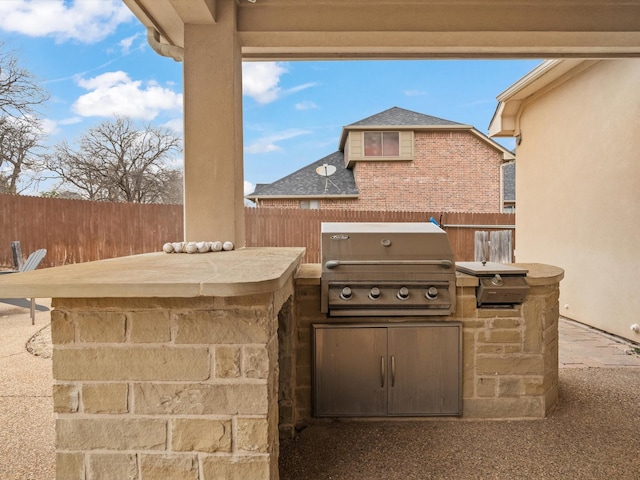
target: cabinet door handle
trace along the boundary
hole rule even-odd
[[[395,369],[396,371],[395,364],[395,356],[392,355],[391,358],[391,386],[394,387],[395,385]]]
[[[385,363],[384,356],[381,356],[380,359],[381,359],[380,363],[381,383],[381,388],[384,388],[385,378]]]

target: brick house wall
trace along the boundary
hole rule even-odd
[[[500,170],[503,159],[503,153],[495,149],[468,130],[415,131],[414,161],[358,161],[354,167],[354,173],[359,192],[359,199],[321,199],[320,209],[407,211],[427,211],[493,213],[501,211],[501,187]],[[286,208],[300,208],[299,199],[260,199],[259,207]]]

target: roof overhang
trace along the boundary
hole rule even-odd
[[[557,59],[545,61],[496,97],[499,102],[489,126],[489,137],[510,137],[519,135],[519,118],[524,107],[532,97],[539,95],[565,81],[574,75],[594,65],[598,61],[577,59]]]
[[[237,5],[236,27],[244,58],[248,60],[293,60],[397,58],[504,58],[631,57],[640,56],[640,2],[625,0],[555,0],[549,4],[527,0],[219,0],[122,0],[146,27],[156,29],[163,43],[184,49],[184,32],[186,24],[214,24],[220,20],[217,15],[219,1],[234,1]]]

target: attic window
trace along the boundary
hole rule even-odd
[[[399,157],[399,132],[377,132],[364,132],[364,157]]]

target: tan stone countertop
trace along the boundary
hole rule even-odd
[[[535,286],[555,284],[560,282],[564,276],[564,269],[550,265],[535,263],[517,263],[509,265],[528,270],[526,278],[529,285]],[[302,264],[296,274],[296,283],[306,285],[319,285],[321,276],[321,264]],[[478,278],[464,273],[456,272],[456,286],[463,287],[469,286],[474,287],[478,285]]]
[[[238,296],[272,292],[281,287],[296,271],[304,254],[305,248],[280,248],[254,247],[230,251],[188,254],[151,253],[56,267],[0,276],[0,298],[89,298],[112,297],[186,297],[209,296]]]

